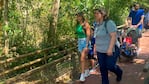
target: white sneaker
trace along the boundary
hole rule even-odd
[[[139,52],[143,49],[139,48],[138,51]]]
[[[141,49],[140,47],[137,51],[137,56],[139,56],[141,51]]]
[[[94,69],[91,69],[90,72],[90,74],[96,74],[98,72]]]
[[[87,77],[91,74],[89,74],[90,72],[88,68],[86,71],[85,69],[85,72],[84,76]]]
[[[95,69],[91,69],[90,72],[91,73],[95,71]]]
[[[85,78],[84,73],[81,73],[80,80],[82,82],[86,81],[85,80]]]

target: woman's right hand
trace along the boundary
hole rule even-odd
[[[108,49],[107,51],[107,55],[110,56],[114,55],[113,54],[113,53],[112,49]]]

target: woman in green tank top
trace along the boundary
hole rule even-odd
[[[88,22],[86,22],[82,12],[77,14],[76,13],[77,21],[76,30],[76,34],[78,38],[78,49],[81,54],[80,60],[81,62],[81,73],[80,80],[81,82],[85,81],[85,77],[89,76],[89,70],[85,68],[86,62],[86,60],[85,59],[88,53],[88,48],[90,37],[90,26]]]
[[[85,30],[84,30],[82,25],[78,24],[76,28],[77,37],[80,38],[86,38],[86,35]]]

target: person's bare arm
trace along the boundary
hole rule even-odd
[[[89,43],[90,37],[90,27],[89,23],[86,22],[85,25],[86,31],[87,41],[86,39],[87,43],[86,41],[86,46],[87,48]]]
[[[94,55],[98,54],[96,52],[96,45],[94,43],[94,51],[93,49]]]
[[[136,25],[138,28],[139,25],[143,24],[144,20],[144,15],[142,15],[141,18],[140,22]]]
[[[122,40],[122,36],[120,36],[120,42],[121,46],[123,41]]]
[[[93,49],[94,54],[94,58],[98,59],[97,58],[97,56],[96,45],[94,43],[94,51]]]

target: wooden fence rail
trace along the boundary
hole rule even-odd
[[[13,79],[14,82],[14,79],[12,78],[18,78],[18,80],[20,76],[26,76],[21,74],[27,74],[32,72],[32,73],[36,71],[37,69],[37,71],[42,69],[43,67],[48,66],[52,64],[55,64],[64,60],[69,60],[66,58],[71,58],[71,53],[72,55],[75,51],[76,53],[77,45],[76,47],[76,42],[75,40],[71,41],[70,41],[66,43],[59,45],[48,48],[46,48],[42,50],[38,50],[34,52],[29,53],[21,55],[20,55],[17,57],[15,57],[9,58],[3,61],[0,61],[0,65],[2,66],[3,65],[8,65],[8,67],[10,63],[15,62],[17,63],[17,61],[22,60],[28,57],[32,57],[34,56],[42,53],[43,55],[44,56],[35,59],[31,61],[18,65],[11,68],[8,68],[4,70],[1,72],[0,73],[0,79],[3,79],[9,76],[10,75],[15,72],[15,74],[16,74],[16,71],[24,69],[33,65],[37,63],[40,63],[49,59],[50,58],[54,57],[55,56],[64,55],[62,54],[67,55],[56,60],[52,60],[54,61],[47,63],[49,62],[45,62],[44,65],[40,65],[35,67],[30,70],[27,70],[26,72],[19,74],[13,76],[10,78],[7,79],[9,80]],[[61,51],[55,52],[55,53],[45,54],[48,51],[52,50],[56,48],[59,48],[60,46],[67,47],[65,48]],[[8,82],[5,84],[14,84],[12,83],[8,83],[9,81],[5,81]]]
[[[68,52],[74,49],[76,49],[76,47],[73,47],[73,48],[61,51],[57,53],[54,53],[50,55],[45,58],[45,57],[40,58],[30,62],[23,64],[19,66],[17,66],[11,69],[5,71],[1,73],[0,72],[0,76],[2,76],[11,72],[24,68],[32,65],[36,63],[40,62],[44,60],[46,60],[53,56],[59,55],[59,54],[67,51]]]
[[[28,71],[25,73],[23,73],[14,77],[7,80],[6,83],[7,84],[14,84],[16,81],[21,80],[26,80],[23,78],[27,78],[25,77],[30,76],[42,70],[46,67],[48,67],[61,62],[65,60],[71,60],[68,58],[72,58],[72,56],[74,57],[73,53],[74,54],[77,55],[76,52],[72,52],[72,53],[65,56],[59,59],[55,60],[50,63],[48,63],[33,69]],[[39,79],[37,84],[45,84],[40,80]],[[74,59],[70,59],[73,60],[74,62]],[[76,69],[75,67],[73,70]],[[55,79],[53,78],[52,78],[53,80]],[[77,74],[72,74],[75,75]],[[55,82],[53,83],[55,84]],[[71,54],[72,54],[73,55],[71,55]]]
[[[9,58],[3,61],[0,61],[0,65],[4,65],[4,64],[13,62],[17,60],[22,59],[27,57],[37,55],[35,54],[40,54],[40,53],[48,51],[52,49],[58,48],[59,46],[63,46],[67,44],[69,44],[75,41],[73,40],[74,41],[70,41],[66,43],[65,43],[55,46],[49,47],[51,48],[47,48],[40,50],[38,50],[34,52],[29,53],[21,55],[20,55],[16,57]]]

